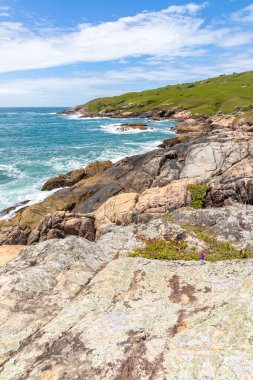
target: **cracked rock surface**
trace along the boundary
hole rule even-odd
[[[195,262],[163,262],[129,258],[116,258],[103,252],[103,247],[79,237],[69,237],[63,240],[52,240],[24,249],[20,257],[1,268],[0,318],[1,338],[1,359],[0,380],[47,379],[130,379],[226,379],[250,379],[253,371],[252,327],[253,321],[253,260],[231,261],[211,263]]]

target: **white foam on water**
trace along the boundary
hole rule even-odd
[[[101,129],[103,129],[106,133],[119,134],[135,134],[152,132],[158,131],[155,128],[151,127],[147,127],[147,129],[146,130],[134,129],[125,130],[125,131],[120,130],[122,123],[114,123],[112,124],[105,124],[101,125]]]
[[[13,203],[13,197],[15,194],[15,204],[21,203],[25,200],[29,200],[29,202],[24,205],[21,205],[17,207],[9,213],[0,218],[0,220],[7,220],[11,219],[15,215],[17,211],[23,208],[42,201],[47,197],[55,192],[59,190],[60,189],[55,189],[51,191],[44,191],[42,192],[39,188],[28,186],[30,187],[25,187],[19,190],[8,190],[8,194],[6,200],[6,205],[2,208],[12,207]],[[2,197],[1,192],[2,192],[0,189],[0,197]]]
[[[0,170],[2,173],[8,177],[10,177],[16,179],[21,179],[26,177],[26,174],[18,169],[16,166],[17,165],[9,164],[0,164]]]

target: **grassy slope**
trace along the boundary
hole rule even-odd
[[[174,85],[147,91],[123,94],[119,96],[96,99],[85,104],[90,112],[96,112],[104,110],[114,110],[122,109],[122,112],[131,111],[136,111],[141,112],[151,110],[155,108],[162,109],[179,108],[188,109],[194,114],[200,114],[213,115],[219,112],[226,114],[234,113],[239,106],[241,111],[246,112],[247,118],[253,120],[253,109],[249,108],[253,105],[253,71],[244,73],[222,76],[197,82],[178,85]]]

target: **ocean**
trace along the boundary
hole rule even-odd
[[[162,140],[175,136],[170,129],[176,123],[172,121],[154,121],[146,119],[114,119],[108,118],[80,119],[75,116],[57,115],[61,108],[0,108],[0,210],[29,199],[30,204],[44,199],[51,192],[44,192],[40,190],[43,184],[47,179],[56,175],[80,168],[93,161],[111,160],[114,162],[126,156],[144,152],[155,148]],[[119,125],[124,122],[128,123],[135,122],[143,122],[148,124],[148,131],[139,131],[117,132]]]

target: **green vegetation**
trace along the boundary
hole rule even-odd
[[[206,194],[208,187],[207,185],[193,184],[189,184],[187,187],[187,188],[191,195],[191,202],[190,206],[196,209],[199,209],[203,207],[204,205]]]
[[[189,232],[194,232],[198,239],[205,243],[206,249],[200,250],[197,242],[195,246],[191,246],[185,241],[177,241],[175,240],[167,241],[157,238],[152,239],[143,237],[137,237],[144,243],[143,247],[135,249],[130,255],[130,257],[139,257],[148,259],[165,260],[183,260],[187,261],[196,260],[214,261],[229,260],[251,258],[253,257],[253,250],[245,249],[239,249],[235,247],[227,241],[218,241],[215,236],[209,233],[202,228],[191,226],[183,226]]]
[[[91,101],[85,104],[90,112],[107,111],[116,111],[125,112],[129,111],[142,112],[153,110],[170,109],[184,109],[189,110],[194,114],[198,114],[213,115],[219,112],[223,114],[229,114],[234,113],[240,115],[243,113],[251,120],[253,120],[253,71],[243,73],[230,75],[225,75],[214,78],[193,83],[167,86],[162,88],[140,92],[135,92],[124,94],[120,96],[102,98]]]

